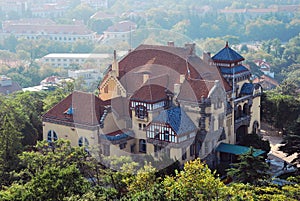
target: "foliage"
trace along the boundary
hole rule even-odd
[[[200,159],[195,159],[197,160],[191,161],[186,163],[183,171],[177,172],[175,177],[167,176],[163,182],[166,189],[166,197],[171,200],[216,200],[225,198],[226,190],[225,192],[226,186],[217,178],[215,178],[215,173],[210,170],[207,165],[201,163]]]
[[[233,167],[227,170],[227,174],[232,177],[235,181],[243,183],[248,183],[256,185],[260,184],[262,181],[269,178],[269,176],[267,172],[269,168],[267,164],[264,161],[262,156],[254,156],[254,149],[251,147],[249,151],[246,153],[239,156],[239,161],[236,163],[232,164]]]

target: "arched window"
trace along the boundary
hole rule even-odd
[[[56,132],[54,130],[50,130],[48,133],[47,137],[47,141],[49,142],[53,142],[58,140],[58,138]]]
[[[81,147],[84,146],[85,147],[89,146],[89,144],[88,139],[84,137],[80,137],[78,141],[78,145]]]

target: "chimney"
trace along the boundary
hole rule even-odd
[[[176,46],[175,45],[174,41],[168,41],[167,44],[168,46],[172,47]]]
[[[212,60],[211,59],[211,53],[209,52],[203,52],[203,56],[202,57],[204,58],[202,58],[204,62],[209,64]]]
[[[185,79],[185,75],[184,74],[180,74],[180,84],[182,84],[183,83]]]
[[[149,74],[145,73],[143,75],[143,83],[147,82],[149,78]]]
[[[177,96],[178,96],[180,92],[181,84],[174,84],[174,97],[177,98]]]
[[[114,50],[114,56],[112,66],[112,70],[115,74],[116,77],[120,76],[119,75],[119,68],[116,54],[116,50]]]
[[[196,45],[195,43],[186,43],[185,46],[185,48],[189,48],[190,52],[189,51],[189,55],[194,56],[196,53],[196,47],[195,49]]]

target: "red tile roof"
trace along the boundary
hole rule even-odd
[[[119,62],[119,79],[129,94],[133,94],[143,86],[143,74],[149,75],[150,79],[164,75],[169,75],[163,80],[166,82],[165,87],[172,92],[174,91],[174,84],[178,84],[180,81],[180,75],[185,75],[185,79],[195,79],[205,81],[203,80],[211,81],[220,80],[226,91],[230,91],[231,88],[226,80],[221,75],[217,67],[208,64],[195,55],[191,55],[191,47],[185,47],[187,48],[168,46],[162,46],[142,45],[131,52]],[[161,82],[156,85],[162,86]],[[199,89],[193,88],[193,90],[203,90]],[[201,87],[204,85],[198,85]]]
[[[158,85],[151,84],[147,84],[143,86],[132,95],[130,99],[134,101],[139,101],[151,103],[155,103],[160,101],[164,99],[167,99],[166,88],[162,86]]]
[[[180,92],[177,99],[179,100],[191,102],[199,102],[203,96],[205,98],[208,96],[209,92],[214,85],[214,81],[197,80],[195,79],[193,80],[187,80],[182,84]]]
[[[43,115],[43,121],[52,121],[61,122],[91,126],[99,125],[99,122],[105,108],[104,107],[109,103],[103,101],[91,93],[87,93],[78,91],[74,91],[73,93],[68,96]],[[74,113],[71,115],[66,114],[66,111],[71,107]]]

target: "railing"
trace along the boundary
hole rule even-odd
[[[241,126],[249,126],[250,124],[251,116],[249,115],[244,115],[246,116],[242,116],[235,120],[235,127],[237,128]]]

